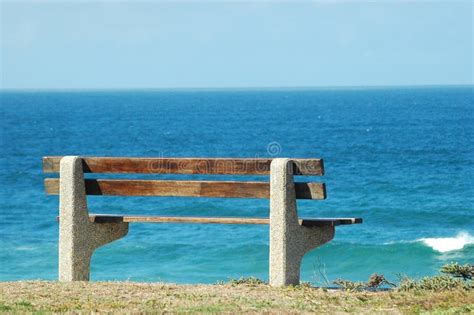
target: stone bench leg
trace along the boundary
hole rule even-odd
[[[330,226],[320,227],[304,227],[299,224],[296,206],[296,198],[294,181],[293,176],[293,162],[288,159],[277,158],[273,160],[271,164],[270,185],[270,235],[269,280],[271,286],[275,286],[298,285],[300,281],[300,268],[302,259],[305,253],[333,239],[335,231],[334,227]]]
[[[90,221],[87,206],[82,161],[80,157],[69,156],[61,159],[60,166],[60,211],[59,234],[59,281],[89,281],[90,265],[91,257],[95,249],[103,245],[123,237],[128,233],[128,223],[94,223]]]

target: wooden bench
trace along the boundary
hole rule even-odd
[[[96,248],[125,236],[128,232],[129,223],[138,222],[249,224],[270,224],[269,281],[272,286],[281,286],[299,283],[301,260],[305,253],[333,239],[336,225],[363,223],[361,218],[336,218],[300,219],[297,214],[296,199],[306,199],[319,200],[327,198],[324,183],[304,182],[294,182],[294,175],[324,175],[323,161],[319,159],[234,159],[212,158],[141,158],[119,157],[88,157],[68,156],[66,157],[43,157],[43,171],[47,173],[60,173],[60,178],[45,178],[45,186],[47,194],[59,195],[59,281],[89,281],[91,256]],[[207,197],[242,198],[270,198],[270,218],[214,217],[183,217],[89,214],[85,195]],[[270,175],[270,182],[242,181],[139,180],[121,179],[84,179],[84,173],[184,174],[255,175]]]

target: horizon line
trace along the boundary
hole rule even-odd
[[[353,89],[374,89],[407,88],[445,88],[468,87],[474,88],[474,83],[469,84],[425,84],[403,85],[351,85],[303,86],[260,86],[252,87],[248,86],[238,87],[233,86],[221,87],[113,87],[95,88],[91,87],[77,88],[0,88],[0,92],[66,92],[105,91],[224,91],[232,90],[236,91],[261,90],[312,90]]]

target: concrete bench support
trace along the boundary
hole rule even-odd
[[[61,159],[60,166],[60,206],[59,249],[59,281],[88,281],[90,273],[90,261],[94,250],[101,246],[125,236],[128,232],[128,223],[121,222],[107,223],[94,223],[90,221],[88,212],[82,162],[81,158],[73,156],[69,156]]]
[[[295,186],[293,176],[293,162],[289,159],[276,158],[271,162],[270,181],[270,244],[269,267],[269,281],[271,286],[278,286],[295,285],[299,284],[300,278],[300,268],[302,259],[305,253],[333,239],[335,232],[334,226],[311,227],[301,226],[298,221],[298,216],[296,206]]]

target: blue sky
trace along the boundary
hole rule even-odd
[[[377,2],[334,1],[284,3],[286,2],[167,2],[149,1],[65,2],[53,1],[1,2],[1,41],[0,54],[1,88],[37,89],[178,88],[347,86],[473,84],[473,1],[389,1]]]

